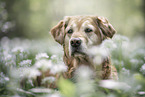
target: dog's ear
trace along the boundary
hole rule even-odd
[[[102,17],[97,17],[97,24],[99,28],[101,36],[103,39],[108,37],[110,38],[114,37],[113,36],[116,32],[112,25],[110,24],[106,18]],[[102,35],[103,35],[103,36],[102,37]]]
[[[52,28],[50,32],[51,32],[52,35],[55,40],[56,41],[62,45],[64,41],[64,21],[62,19],[57,25]]]
[[[52,35],[56,42],[60,43],[62,46],[64,44],[64,40],[65,36],[64,38],[65,34],[65,32],[64,34],[65,29],[67,26],[70,19],[70,17],[68,16],[66,16],[63,21],[62,19],[57,25],[52,28],[50,32],[51,32]]]

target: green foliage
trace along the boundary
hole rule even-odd
[[[59,80],[58,84],[59,90],[60,88],[60,93],[66,97],[75,97],[75,96],[76,90],[75,92],[76,88],[75,84],[74,84],[70,81],[61,77]]]
[[[2,38],[0,42],[0,81],[0,92],[1,92],[0,96],[5,97],[17,96],[32,97],[47,97],[45,96],[52,97],[81,97],[79,96],[88,97],[141,97],[145,95],[145,58],[144,60],[145,50],[144,45],[140,44],[140,45],[135,42],[130,42],[129,38],[119,35],[115,35],[113,39],[104,41],[103,44],[110,52],[112,58],[112,64],[117,68],[118,72],[119,79],[118,81],[104,80],[104,81],[96,79],[92,79],[92,71],[85,67],[81,67],[77,72],[77,75],[75,75],[76,81],[69,80],[67,79],[61,78],[57,81],[58,89],[50,89],[48,88],[51,83],[55,82],[55,77],[51,76],[47,77],[43,76],[42,80],[42,84],[39,88],[36,79],[38,75],[45,75],[42,73],[50,69],[50,72],[54,74],[59,73],[61,74],[64,71],[66,71],[66,68],[62,60],[62,53],[60,53],[62,49],[59,52],[58,45],[53,45],[46,41],[48,40],[37,40],[33,41],[22,39],[15,38],[11,40],[6,37]],[[100,54],[106,55],[99,49]],[[92,52],[97,53],[97,50]],[[47,47],[49,49],[43,49]],[[52,49],[53,47],[53,53]]]

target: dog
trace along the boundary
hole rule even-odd
[[[94,71],[96,70],[95,65],[96,64],[92,62],[92,59],[87,51],[90,47],[97,46],[101,45],[101,44],[105,39],[112,38],[113,36],[116,32],[112,25],[109,23],[107,19],[103,17],[93,16],[67,16],[62,20],[55,26],[51,29],[51,33],[56,42],[57,42],[62,45],[64,50],[64,54],[63,58],[64,62],[68,67],[68,70],[62,75],[66,78],[72,78],[74,74],[74,71],[79,67],[83,65],[90,67]],[[99,72],[97,77],[98,77],[102,79],[113,79],[117,80],[118,78],[117,71],[115,67],[111,65],[111,61],[109,56],[104,59],[103,60],[101,64],[100,72]]]
[[[103,42],[105,40],[109,38],[111,39],[116,32],[112,25],[109,23],[107,19],[103,17],[93,16],[67,16],[62,20],[57,24],[57,25],[52,28],[50,32],[55,41],[59,43],[59,44],[63,46],[64,53],[63,60],[65,64],[68,67],[66,72],[63,72],[62,75],[61,74],[51,74],[49,70],[45,72],[43,76],[41,75],[37,77],[37,86],[42,86],[42,80],[44,77],[48,77],[51,76],[56,78],[55,82],[48,84],[44,84],[45,87],[53,88],[53,89],[57,88],[57,82],[61,76],[63,75],[64,78],[69,79],[73,79],[74,75],[76,70],[80,70],[78,68],[82,66],[86,66],[90,68],[93,72],[93,78],[96,78],[101,80],[105,80],[109,79],[118,80],[118,77],[116,68],[112,65],[111,66],[111,61],[110,56],[106,56],[106,57],[102,59],[101,63],[98,66],[93,60],[93,58],[91,53],[89,53],[89,49],[92,47],[99,47]]]

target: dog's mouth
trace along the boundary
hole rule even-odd
[[[79,48],[74,48],[72,49],[71,50],[71,56],[75,57],[79,56],[83,56],[87,54],[84,52]]]

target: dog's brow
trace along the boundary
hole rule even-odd
[[[89,26],[87,27],[94,28],[94,26],[90,24],[86,26]]]
[[[77,26],[76,22],[74,21],[72,21],[70,25],[74,28],[78,27]]]
[[[79,22],[83,19],[81,18],[77,21]]]
[[[90,22],[91,21],[87,20],[82,24],[83,28],[86,24],[89,24],[90,26]]]

